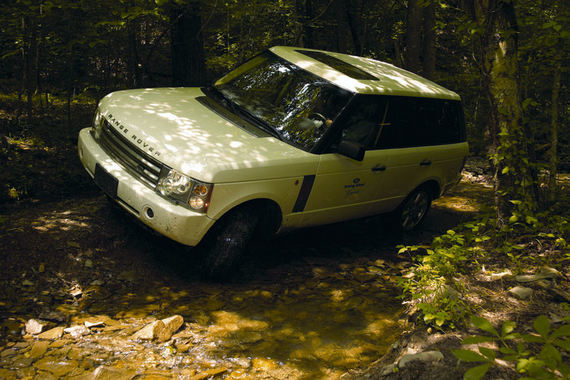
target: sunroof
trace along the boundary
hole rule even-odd
[[[295,51],[298,52],[321,62],[346,75],[353,79],[362,80],[379,80],[376,77],[353,65],[335,57],[331,56],[326,53],[317,51],[303,50],[299,49]]]

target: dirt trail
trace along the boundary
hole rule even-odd
[[[193,252],[165,238],[153,235],[120,210],[112,206],[100,195],[41,204],[12,211],[2,217],[0,299],[0,378],[20,377],[25,375],[74,377],[103,372],[122,376],[149,375],[199,377],[203,375],[236,378],[247,376],[276,378],[337,377],[349,369],[364,367],[385,353],[401,329],[397,321],[401,308],[395,283],[402,270],[412,264],[397,257],[395,245],[429,243],[434,236],[478,213],[490,191],[482,185],[464,181],[447,197],[438,200],[421,230],[405,236],[392,236],[384,227],[385,219],[380,217],[305,230],[276,238],[246,258],[229,285],[201,282]],[[177,335],[165,342],[134,340],[133,335],[149,322],[179,314],[185,322]],[[74,336],[73,329],[45,341],[25,332],[25,322],[35,318],[46,324],[44,331],[53,327],[75,328],[89,321],[100,324]]]

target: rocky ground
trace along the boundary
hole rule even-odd
[[[485,168],[471,162],[463,182],[444,198],[437,201],[422,230],[403,236],[394,236],[385,227],[386,219],[381,217],[310,229],[276,238],[246,257],[228,284],[215,284],[202,281],[196,264],[200,259],[189,249],[150,233],[108,202],[86,178],[71,149],[55,151],[63,157],[58,165],[52,158],[52,151],[12,141],[7,166],[19,162],[18,171],[12,170],[10,182],[20,178],[15,174],[33,175],[37,183],[14,188],[14,198],[26,198],[3,206],[0,218],[0,378],[162,379],[249,378],[293,379],[298,378],[379,378],[383,373],[392,378],[461,378],[464,371],[449,352],[469,330],[447,335],[413,329],[413,316],[402,305],[396,281],[412,264],[412,258],[397,255],[398,245],[429,244],[434,237],[485,210],[490,203]],[[568,314],[551,289],[567,289],[568,272],[521,285],[513,275],[491,280],[491,271],[468,281],[474,293],[480,294],[485,311],[497,321],[507,318],[523,321],[545,312],[553,321]],[[507,291],[518,284],[533,291],[525,300]],[[47,166],[25,164],[43,159],[50,160]],[[513,373],[508,367],[496,375],[509,378]],[[69,178],[75,191],[64,189]]]

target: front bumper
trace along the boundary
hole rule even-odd
[[[116,197],[113,197],[119,205],[139,219],[143,223],[158,232],[180,243],[191,246],[197,245],[215,221],[204,214],[195,212],[170,202],[161,196],[134,177],[103,150],[93,138],[90,132],[90,127],[80,130],[78,142],[79,157],[83,165],[93,179],[95,175],[95,169],[97,164],[118,181]]]

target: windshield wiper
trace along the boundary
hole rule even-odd
[[[278,129],[263,120],[258,118],[245,108],[234,102],[230,99],[221,91],[214,86],[209,86],[207,89],[217,97],[222,103],[225,106],[235,113],[244,116],[251,122],[260,128],[276,138],[282,141],[284,141],[282,136]]]
[[[277,128],[273,126],[265,121],[260,119],[253,115],[250,111],[243,107],[239,105],[234,103],[234,107],[238,108],[238,111],[244,115],[255,124],[265,131],[269,133],[273,136],[282,141],[284,141],[283,137]]]

